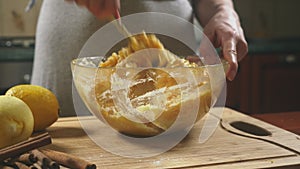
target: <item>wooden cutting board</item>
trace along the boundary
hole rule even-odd
[[[52,149],[72,154],[94,163],[100,168],[197,168],[201,167],[206,168],[257,168],[285,166],[291,166],[296,168],[300,168],[300,155],[294,152],[261,140],[254,139],[236,135],[225,130],[220,125],[216,130],[212,137],[204,143],[200,144],[198,141],[199,135],[203,121],[198,122],[189,135],[175,147],[168,151],[160,155],[149,158],[128,158],[115,155],[104,150],[95,144],[85,133],[76,117],[70,118],[61,118],[51,127],[48,130],[52,138],[53,144],[45,147]],[[278,139],[288,147],[290,145],[300,151],[300,136],[294,134],[227,108],[226,108],[222,118],[223,121],[242,120],[255,124],[267,129],[273,133],[272,137],[280,137]],[[89,117],[81,117],[80,120],[88,120],[90,124],[97,123],[96,119]]]

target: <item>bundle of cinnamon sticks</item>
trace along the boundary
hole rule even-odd
[[[7,169],[58,169],[62,168],[81,169],[96,169],[96,165],[74,156],[61,152],[53,150],[47,149],[35,149],[18,156],[13,158],[9,158],[0,163],[0,168]]]
[[[36,133],[29,139],[13,145],[2,149],[0,149],[0,169],[58,169],[62,168],[81,169],[96,169],[96,165],[74,156],[61,152],[53,150],[47,149],[40,149],[40,147],[51,144],[51,139],[50,135],[46,132]]]

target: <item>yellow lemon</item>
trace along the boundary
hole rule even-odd
[[[49,90],[43,87],[34,85],[18,85],[9,89],[6,93],[6,95],[10,96],[14,96],[19,98],[25,102],[30,108],[33,114],[34,120],[34,131],[38,131],[46,129],[48,127],[55,122],[58,118],[59,108],[59,104],[57,99],[55,95]]]
[[[22,101],[22,100],[15,97],[7,96],[0,96],[0,148],[1,148],[20,142],[28,139],[31,135],[33,131],[34,121],[34,119],[31,111],[27,104]]]

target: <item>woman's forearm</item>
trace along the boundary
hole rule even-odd
[[[195,14],[199,21],[202,26],[205,26],[214,15],[220,11],[231,9],[235,8],[233,6],[232,0],[193,0],[193,6]]]

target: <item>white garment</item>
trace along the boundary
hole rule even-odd
[[[60,116],[69,116],[76,115],[73,104],[72,97],[72,79],[70,65],[71,60],[77,57],[82,47],[89,37],[105,23],[102,23],[93,16],[89,11],[84,8],[79,7],[74,4],[65,2],[64,0],[44,0],[41,10],[38,22],[36,38],[36,44],[34,62],[32,80],[32,84],[40,85],[49,89],[55,93],[59,101],[61,110]],[[192,19],[192,9],[188,0],[121,0],[121,16],[139,12],[162,12],[172,14],[191,21]]]

